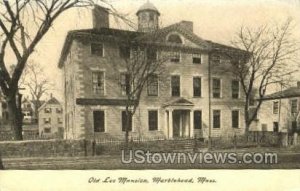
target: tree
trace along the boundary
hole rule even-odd
[[[164,82],[165,62],[169,59],[167,55],[159,54],[157,47],[150,42],[146,43],[134,42],[135,43],[129,42],[124,43],[124,53],[123,51],[124,65],[121,66],[125,69],[123,77],[113,80],[118,80],[122,88],[122,92],[126,95],[126,107],[125,111],[126,115],[125,138],[126,145],[128,144],[131,121],[139,105],[142,93],[145,89],[145,87]]]
[[[0,33],[1,37],[0,52],[0,87],[8,104],[10,120],[14,139],[21,140],[22,138],[22,117],[21,106],[16,102],[20,103],[20,96],[18,96],[18,84],[27,62],[30,56],[34,51],[36,47],[44,37],[52,26],[55,20],[65,12],[70,9],[76,7],[85,7],[93,5],[95,2],[91,0],[18,0],[12,1],[4,0],[0,2],[1,7],[0,10],[1,13],[0,18]],[[15,58],[14,62],[15,67],[11,75],[8,73],[7,53],[12,53]]]
[[[268,89],[274,85],[283,83],[287,84],[291,81],[293,73],[297,71],[297,68],[292,67],[293,62],[299,49],[299,45],[292,35],[292,19],[288,19],[281,25],[270,26],[266,25],[258,27],[259,28],[255,30],[245,27],[241,27],[232,44],[237,48],[245,50],[245,54],[240,54],[239,59],[232,62],[231,72],[238,78],[241,84],[242,90],[245,96],[245,107],[244,105],[245,117],[246,133],[248,132],[251,124],[255,119]],[[257,102],[256,106],[252,106],[254,112],[250,115],[249,109],[251,101],[253,97],[253,92],[257,92],[256,98]]]
[[[34,62],[29,62],[25,69],[27,72],[24,73],[28,74],[24,80],[24,87],[29,90],[33,103],[34,107],[35,116],[38,120],[38,109],[41,105],[41,98],[46,94],[52,89],[53,85],[50,80],[46,77],[44,75],[43,68],[38,64]]]

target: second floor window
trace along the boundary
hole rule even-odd
[[[232,98],[234,99],[238,99],[239,97],[239,81],[237,80],[232,80],[232,87],[231,85],[232,91]]]
[[[129,95],[131,90],[130,81],[130,74],[126,73],[121,73],[120,79],[121,89],[121,94],[124,95]]]
[[[148,80],[147,84],[148,96],[158,96],[158,76],[156,75],[151,75]]]
[[[294,114],[298,113],[298,108],[297,104],[298,104],[297,100],[291,100],[291,113]]]
[[[180,76],[171,76],[171,93],[173,97],[179,97],[180,95]]]
[[[279,102],[278,101],[274,101],[273,104],[273,114],[278,114],[279,112]]]
[[[51,108],[45,108],[44,111],[46,113],[51,113],[52,109],[51,111]]]
[[[221,80],[216,78],[213,79],[212,88],[213,98],[220,98],[221,96]]]
[[[201,97],[201,77],[194,77],[193,80],[193,96],[196,97]]]
[[[44,118],[44,124],[51,124],[51,118]]]
[[[104,48],[103,44],[99,43],[91,43],[91,54],[94,55],[100,56],[103,57],[104,55]]]
[[[100,72],[93,72],[92,74],[93,90],[94,94],[100,95],[103,96],[104,94],[104,72],[102,71],[98,71]]]
[[[56,108],[56,113],[62,113],[62,109],[60,108]]]

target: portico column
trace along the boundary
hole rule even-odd
[[[171,109],[168,110],[169,116],[169,124],[168,128],[169,132],[169,139],[172,139],[173,137],[173,110]]]
[[[192,110],[190,110],[190,138],[193,138],[194,136],[194,111]]]
[[[166,137],[169,137],[169,133],[168,120],[168,113],[167,109],[164,113],[165,117],[164,115],[164,129]]]

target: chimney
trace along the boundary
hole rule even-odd
[[[191,32],[193,32],[193,22],[191,21],[181,21],[180,24],[182,27],[183,28]]]
[[[98,5],[95,5],[92,12],[93,16],[93,28],[96,29],[105,28],[109,28],[109,12],[107,8],[102,7]]]
[[[53,97],[53,94],[51,92],[50,94],[50,99],[54,98]]]
[[[297,84],[297,88],[300,88],[300,81],[298,81]]]

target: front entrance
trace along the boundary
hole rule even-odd
[[[190,111],[188,110],[174,110],[172,116],[173,114],[173,138],[188,137],[190,137],[190,131],[189,133],[190,125]]]

